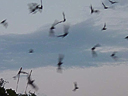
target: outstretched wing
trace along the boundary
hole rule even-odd
[[[6,22],[6,18],[5,20],[1,21],[1,23],[2,23]]]
[[[94,9],[93,10],[92,5],[90,5],[91,13],[93,13]]]
[[[32,13],[36,13],[37,11],[37,9],[39,5],[36,3],[29,3],[28,6],[31,14]]]
[[[65,22],[66,21],[65,14],[63,11],[62,15],[63,13],[63,22]]]
[[[112,4],[117,3],[119,2],[109,0],[109,2]]]
[[[106,7],[104,3],[102,2],[103,7],[105,8]]]
[[[55,20],[53,24],[52,23],[52,27],[53,27],[58,24],[62,22],[62,21]]]

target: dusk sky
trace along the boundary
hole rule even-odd
[[[40,90],[36,91],[37,96],[101,96],[128,96],[128,83],[127,85],[128,77],[127,75],[128,71],[128,42],[125,38],[128,34],[128,1],[124,0],[112,0],[119,3],[112,4],[107,0],[73,0],[75,1],[67,0],[53,0],[55,1],[47,0],[42,0],[43,8],[42,12],[38,12],[34,14],[30,13],[28,8],[28,4],[32,3],[36,3],[40,4],[40,0],[10,0],[12,1],[4,0],[0,0],[0,10],[1,14],[0,19],[1,21],[6,19],[8,23],[8,27],[6,29],[1,23],[0,28],[0,77],[10,82],[4,86],[7,88],[11,88],[15,90],[16,86],[16,81],[12,77],[16,75],[21,66],[25,72],[29,72],[33,69],[32,78],[36,81],[34,82]],[[65,13],[66,21],[55,26],[55,37],[49,37],[49,30],[55,20],[63,20],[63,11]],[[21,76],[17,93],[24,93],[27,81],[26,75]],[[57,69],[58,57],[59,54],[64,54],[64,57],[62,67],[62,73],[58,73],[56,69]],[[57,36],[63,34],[64,25],[68,25],[66,24],[70,25],[69,33],[66,37],[62,38]],[[97,44],[101,45],[95,49],[97,56],[95,57],[92,56],[91,48]],[[77,81],[79,89],[74,92],[72,91],[74,87],[73,83]],[[90,5],[95,9],[100,11],[99,13],[95,13],[91,14]],[[116,60],[110,56],[114,52],[116,52]],[[35,90],[29,86],[27,91],[35,92]],[[107,9],[103,8],[102,2],[110,8]],[[101,30],[106,22],[106,30]],[[29,53],[29,49],[33,49],[35,51],[33,53]]]

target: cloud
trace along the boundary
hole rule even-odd
[[[128,42],[124,38],[127,34],[127,27],[128,25],[127,20],[128,14],[127,12],[128,10],[126,2],[120,1],[121,2],[112,6],[111,5],[111,9],[105,10],[102,8],[102,4],[97,7],[101,12],[98,14],[90,14],[90,8],[86,9],[85,14],[87,15],[83,21],[78,23],[79,20],[72,24],[69,30],[69,34],[66,38],[49,37],[48,35],[51,24],[41,27],[32,33],[16,35],[16,34],[0,35],[0,40],[1,44],[0,49],[0,69],[1,71],[0,76],[4,78],[10,82],[9,84],[6,84],[6,87],[15,89],[16,85],[16,81],[12,77],[16,75],[18,69],[22,66],[24,70],[28,72],[32,69],[33,70],[32,77],[35,81],[35,83],[39,86],[39,90],[37,93],[41,95],[42,94],[46,96],[55,96],[68,95],[72,96],[76,95],[76,96],[80,95],[101,96],[106,96],[110,95],[117,96],[124,95],[122,96],[128,95],[127,90],[127,61],[128,63],[127,56],[128,56],[127,52]],[[58,61],[58,54],[64,54],[65,56],[62,66],[63,70],[62,74],[56,72],[56,69]],[[18,92],[24,92],[26,85],[26,76],[21,76],[19,84]],[[98,43],[102,46],[95,49],[98,55],[96,58],[92,58],[91,48]],[[57,25],[55,31],[56,35],[63,33],[63,24]],[[110,56],[113,51],[119,52],[117,54],[119,58],[117,61],[113,60]],[[79,90],[75,92],[72,92],[73,87],[73,82],[78,82]],[[102,28],[105,21],[107,25],[107,31],[101,31]],[[31,54],[28,53],[29,49],[33,49],[35,53]],[[30,86],[28,90],[34,91]],[[105,3],[109,5],[109,2],[106,0]],[[98,4],[93,6],[98,6],[99,2]]]
[[[1,46],[2,52],[0,53],[1,55],[1,63],[2,67],[6,69],[11,68],[9,69],[22,67],[27,68],[31,68],[43,66],[56,66],[58,58],[58,54],[65,54],[64,62],[63,66],[67,67],[74,66],[98,66],[94,64],[90,64],[87,62],[94,62],[94,59],[92,58],[91,53],[91,49],[94,45],[98,43],[102,46],[97,50],[98,54],[98,58],[95,62],[105,62],[109,60],[111,62],[107,56],[110,56],[110,53],[104,54],[104,51],[109,52],[111,47],[112,50],[116,49],[122,52],[123,51],[124,53],[124,50],[120,50],[120,48],[124,49],[127,47],[126,42],[125,40],[119,37],[119,35],[113,37],[116,33],[112,32],[114,31],[108,32],[109,31],[103,32],[101,31],[99,26],[94,26],[94,22],[95,20],[88,19],[88,20],[82,22],[74,25],[70,28],[68,37],[63,38],[49,37],[48,35],[49,29],[41,30],[34,33],[23,35],[8,35],[0,36],[2,41]],[[64,31],[58,26],[56,30],[57,30],[56,34],[59,34]],[[34,49],[34,53],[33,54],[29,54],[28,52],[30,48]],[[102,59],[104,58],[108,58],[108,59]],[[87,50],[88,51],[83,51],[83,50]],[[125,52],[127,51],[126,49]]]
[[[127,34],[127,11],[128,10],[126,5],[124,6],[117,4],[117,5],[113,7],[116,9],[113,9],[105,10],[101,8],[99,14],[92,14],[88,13],[88,18],[84,21],[78,23],[72,24],[69,30],[69,34],[68,36],[64,38],[50,37],[48,36],[49,32],[49,29],[51,25],[47,25],[38,29],[33,33],[16,35],[18,34],[2,35],[0,36],[0,40],[1,44],[0,49],[1,70],[8,69],[16,69],[22,66],[22,67],[27,68],[32,68],[46,66],[56,66],[58,61],[58,54],[64,54],[65,56],[63,63],[64,62],[63,66],[66,67],[78,66],[85,67],[99,66],[98,63],[101,62],[108,62],[113,63],[113,62],[110,57],[110,52],[114,51],[118,51],[118,54],[122,61],[119,61],[120,63],[127,59],[127,42],[124,38]],[[96,49],[98,56],[97,58],[92,58],[91,49],[93,46],[97,44],[98,43],[102,46]],[[57,25],[55,31],[56,35],[63,33],[63,24]],[[105,21],[107,25],[107,30],[105,31],[101,31],[102,28]],[[28,53],[29,49],[33,49],[35,53],[31,54]],[[94,65],[93,62],[97,62]],[[124,10],[126,11],[121,11]]]

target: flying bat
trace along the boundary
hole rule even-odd
[[[80,88],[77,86],[77,82],[74,82],[74,87],[73,91],[75,91]]]
[[[109,0],[110,3],[113,4],[117,3],[119,2]]]
[[[5,19],[1,21],[0,24],[2,24],[6,29],[8,26],[8,24],[6,19]]]
[[[22,67],[21,67],[16,76],[12,77],[15,79],[18,78],[17,83],[16,90],[17,92],[19,80],[21,72],[23,74],[29,74],[26,72],[22,71]]]
[[[31,49],[30,48],[29,53],[33,53],[34,51],[35,50]]]
[[[28,5],[30,12],[31,13],[35,14],[36,13],[39,11],[41,12],[43,8],[42,1],[42,0],[41,1],[41,5],[36,3],[29,3]]]
[[[119,59],[118,58],[116,55],[117,52],[113,52],[111,55],[111,57],[115,60]]]
[[[102,1],[102,4],[104,8],[104,9],[108,9],[110,7],[105,6],[105,5]]]
[[[104,23],[104,25],[102,29],[102,30],[106,30],[107,28],[106,27],[106,23]]]
[[[92,8],[92,4],[91,6],[90,4],[91,14],[94,13],[99,13],[100,11],[99,10],[95,10]]]
[[[64,59],[64,55],[63,54],[59,54],[58,62],[57,67],[58,65],[57,71],[60,72],[61,72],[62,69],[61,66],[63,64],[62,60]]]
[[[32,85],[30,86],[37,91],[38,89],[38,88],[34,83],[35,80],[32,80],[31,77],[32,70],[31,70],[27,77],[27,81],[28,80],[25,92],[26,93],[28,85]]]
[[[95,46],[91,48],[92,52],[92,56],[95,57],[97,56],[96,50],[95,52],[96,47],[100,47],[100,44],[96,44]]]

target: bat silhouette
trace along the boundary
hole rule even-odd
[[[106,27],[106,23],[104,23],[104,25],[102,29],[102,30],[106,30],[107,28]]]
[[[41,12],[43,8],[42,1],[42,0],[41,1],[41,5],[40,5],[36,3],[29,3],[28,5],[30,12],[31,13],[35,14],[36,13],[39,11]]]
[[[63,13],[63,22],[65,22],[66,21],[65,14],[63,11],[62,15]]]
[[[74,82],[74,87],[73,91],[75,91],[80,88],[77,86],[77,82]]]
[[[102,4],[104,8],[104,9],[108,9],[110,7],[105,6],[105,5],[102,1]]]
[[[64,59],[64,55],[63,54],[59,54],[58,62],[57,67],[58,65],[57,71],[60,72],[61,72],[62,69],[61,66],[63,64],[62,60]]]
[[[96,47],[100,47],[100,44],[96,44],[95,46],[91,48],[92,52],[92,56],[95,57],[97,56],[96,50],[95,52]]]
[[[119,2],[109,0],[110,3],[113,4],[117,3]]]
[[[118,58],[116,55],[117,52],[113,52],[111,55],[111,57],[115,60],[119,59]]]
[[[125,39],[128,39],[128,36],[126,36]]]
[[[55,34],[54,30],[56,25],[60,23],[67,21],[66,20],[64,12],[62,13],[63,17],[63,20],[60,21],[56,20],[54,22],[50,28],[49,35],[50,36],[55,36]]]
[[[31,49],[30,48],[29,53],[33,53],[34,51],[35,50]]]
[[[92,8],[92,4],[91,6],[90,4],[91,14],[94,13],[99,13],[100,11],[99,10],[95,10]]]
[[[16,90],[17,92],[19,80],[21,72],[23,74],[29,74],[26,72],[22,71],[22,67],[21,67],[16,76],[12,77],[15,79],[18,78],[17,83]]]
[[[8,26],[8,24],[6,19],[5,19],[1,21],[0,24],[2,24],[6,29]]]
[[[65,22],[66,20],[64,11],[62,14],[63,16],[63,20],[59,22],[62,23],[60,22]]]
[[[37,3],[32,3],[28,4],[28,5],[30,13],[34,13],[33,14],[37,13],[37,10],[39,6]]]
[[[96,44],[95,46],[90,49],[93,51],[97,48],[95,47],[100,47],[101,45],[100,44]]]
[[[55,34],[54,30],[56,25],[60,23],[67,21],[66,20],[64,12],[62,13],[63,17],[63,20],[60,21],[56,20],[54,22],[50,28],[49,35],[50,36],[55,36]]]
[[[28,80],[25,92],[26,93],[28,85],[32,85],[30,86],[37,91],[38,89],[38,88],[34,83],[35,80],[32,80],[31,77],[32,70],[31,70],[27,77],[27,81]]]

